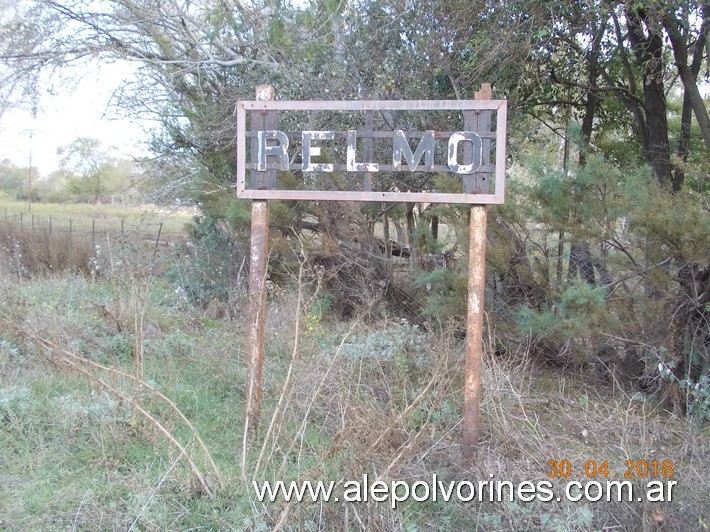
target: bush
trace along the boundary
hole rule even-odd
[[[213,300],[219,300],[226,301],[244,258],[239,259],[236,242],[220,227],[217,220],[208,214],[202,217],[195,217],[192,229],[192,238],[187,244],[188,252],[184,259],[177,262],[166,272],[166,279],[175,286],[178,291],[186,296],[191,302],[204,306]]]
[[[610,319],[605,299],[606,291],[602,288],[597,288],[582,282],[577,282],[566,289],[555,304],[550,308],[542,310],[537,310],[522,306],[518,310],[517,315],[518,327],[523,334],[529,333],[538,338],[556,343],[563,343],[571,339],[592,332],[599,326],[607,324]]]

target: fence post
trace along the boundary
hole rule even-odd
[[[72,220],[73,219],[69,218],[69,235],[68,239],[69,255],[71,258],[73,255],[73,250],[72,229]]]
[[[51,238],[52,232],[52,218],[50,215],[49,220],[49,235]]]
[[[31,226],[33,232],[35,228],[34,219],[34,213],[32,213],[31,216]]]
[[[153,262],[155,262],[155,260],[158,249],[163,223],[161,220],[159,227],[155,243],[153,257]]]
[[[20,230],[23,230],[23,212],[20,212]]]
[[[95,245],[95,219],[92,219],[92,245]]]

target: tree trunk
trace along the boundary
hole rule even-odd
[[[383,233],[385,245],[385,258],[390,260],[391,256],[390,231],[389,218],[387,214],[387,204],[383,203],[381,208],[383,213],[382,217],[383,219]]]
[[[678,158],[685,163],[688,157],[691,132],[692,107],[688,96],[686,92],[683,97],[681,120],[680,134],[676,153]],[[685,177],[685,172],[682,165],[678,165],[675,169],[673,177],[672,188],[672,192],[679,192],[682,188]]]
[[[578,242],[571,245],[568,273],[568,282],[572,282],[578,273],[584,282],[595,287],[596,283],[594,269],[594,265],[589,246],[586,242]]]
[[[407,235],[410,252],[410,262],[411,272],[414,273],[417,271],[417,262],[419,259],[414,239],[415,224],[414,209],[415,203],[407,203],[405,209],[405,216],[407,228]]]
[[[588,58],[588,88],[585,94],[586,99],[581,131],[581,139],[579,149],[579,167],[585,166],[587,161],[587,152],[592,134],[597,107],[597,83],[599,75],[598,57],[600,42],[603,35],[603,25],[599,26],[592,38],[592,48]],[[572,281],[578,272],[584,281],[592,286],[596,284],[593,259],[588,242],[582,240],[573,243],[571,247],[568,274],[568,281]]]
[[[643,78],[644,107],[648,137],[647,161],[652,168],[661,186],[668,187],[671,182],[670,151],[668,137],[668,126],[666,112],[666,101],[664,84],[663,36],[659,28],[648,19],[648,14],[642,9],[632,9],[628,6],[626,13],[629,39],[637,59],[637,64],[641,67]]]
[[[708,156],[710,157],[710,117],[697,84],[697,78],[703,54],[705,42],[707,38],[708,26],[707,13],[703,13],[706,17],[697,38],[692,67],[688,62],[688,35],[683,33],[681,29],[682,25],[672,14],[666,14],[663,23],[671,43],[677,69],[684,87],[684,104],[688,100],[698,123]]]

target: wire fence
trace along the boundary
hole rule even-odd
[[[451,231],[441,226],[439,230],[442,244],[438,253],[427,251],[425,246],[411,244],[412,236],[404,227],[391,223],[390,231],[377,225],[368,238],[360,232],[352,235],[337,231],[333,234],[316,234],[308,252],[310,267],[314,275],[321,278],[322,297],[318,304],[321,311],[345,320],[364,315],[370,319],[403,318],[413,324],[424,325],[427,321],[445,316],[463,316],[462,298],[455,295],[465,288],[466,260]],[[186,292],[199,292],[197,299],[206,300],[234,289],[247,290],[241,281],[249,267],[247,249],[231,235],[206,233],[193,237],[178,233],[153,217],[95,217],[80,213],[75,217],[67,211],[58,213],[56,207],[51,210],[14,211],[0,206],[0,258],[14,270],[30,273],[56,272],[93,273],[97,270],[97,254],[104,250],[147,249],[149,261],[155,258],[154,251],[167,248],[158,255],[188,257],[179,267]],[[290,256],[282,250],[273,256],[269,266],[269,285],[277,291],[288,284],[287,267],[280,264]]]
[[[107,236],[125,238],[139,236],[144,239],[155,237],[159,244],[161,237],[165,237],[164,221],[144,218],[114,216],[110,217],[60,214],[40,210],[26,211],[12,211],[5,206],[0,217],[0,225],[3,229],[3,233],[31,231],[47,233],[49,237],[64,234],[90,237],[92,242]]]
[[[75,217],[61,214],[22,211],[13,213],[5,207],[0,215],[0,258],[3,264],[21,277],[41,273],[55,273],[66,272],[84,274],[92,274],[98,271],[98,258],[102,249],[107,247],[119,250],[127,246],[148,249],[153,256],[158,249],[176,240],[176,235],[165,235],[163,221],[156,221],[80,216]]]

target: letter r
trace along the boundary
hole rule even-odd
[[[289,141],[287,135],[281,131],[258,131],[257,135],[258,147],[257,171],[266,171],[266,160],[267,156],[274,156],[279,158],[279,169],[286,172],[289,168],[289,160],[288,153]],[[266,140],[277,140],[279,144],[268,146]]]

